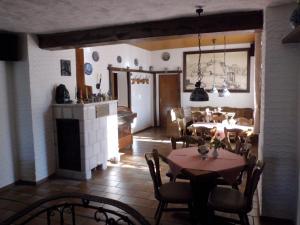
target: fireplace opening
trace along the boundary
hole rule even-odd
[[[77,171],[81,171],[81,166],[80,143],[80,135],[79,120],[73,119],[56,119],[57,135],[58,157],[58,165],[60,169],[72,170]]]

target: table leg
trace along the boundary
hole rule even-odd
[[[215,181],[216,177],[212,176],[214,177],[209,177],[205,178],[201,177],[193,177],[191,180],[192,189],[194,198],[194,214],[197,218],[199,220],[200,224],[209,224],[209,219],[211,218],[210,213],[212,213],[208,210],[207,205],[208,197],[210,192],[216,185]]]

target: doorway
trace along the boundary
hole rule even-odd
[[[120,72],[115,72],[110,74],[111,93],[113,99],[118,100],[118,106],[124,106],[130,108],[131,108],[131,86],[129,80],[130,80],[129,76],[127,72],[119,71]]]
[[[179,74],[175,74],[161,75],[160,73],[159,78],[159,116],[160,126],[164,128],[166,128],[167,124],[167,115],[170,110],[175,107],[180,107],[180,78]]]

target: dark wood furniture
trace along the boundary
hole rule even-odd
[[[195,16],[152,21],[102,27],[93,29],[51,34],[38,34],[39,47],[45,49],[64,49],[68,48],[93,46],[97,43],[108,44],[114,42],[135,39],[154,37],[158,37],[189,34],[206,33],[211,33],[229,31],[235,31],[259,29],[263,29],[263,13],[262,9],[257,11],[233,12],[227,12],[216,14],[203,15],[199,18]]]
[[[136,113],[130,112],[132,111],[128,108],[123,106],[119,106],[118,109],[118,127],[119,145],[119,149],[122,149],[131,146],[133,142],[133,137],[131,131],[131,124],[133,121],[133,120],[137,115]]]
[[[38,201],[30,205],[2,222],[1,225],[24,224],[62,224],[60,225],[69,224],[75,225],[79,223],[82,224],[112,224],[116,225],[121,224],[130,224],[151,225],[138,211],[124,203],[116,200],[92,195],[77,193],[63,193],[57,195],[51,196]],[[93,215],[91,216],[82,216],[82,211],[86,215]],[[45,219],[44,223],[40,222]]]
[[[197,127],[193,127],[193,135],[201,137],[203,140],[208,141],[210,140],[216,135],[217,129],[216,127],[210,128],[204,126],[201,126]]]
[[[188,210],[192,211],[192,203],[193,199],[191,187],[189,183],[185,182],[170,182],[162,184],[160,173],[160,169],[159,156],[158,152],[155,148],[151,153],[146,153],[145,158],[149,168],[150,173],[153,183],[154,187],[154,191],[155,197],[159,202],[155,215],[156,221],[155,225],[158,225],[160,221],[163,211],[169,211]],[[188,204],[189,208],[167,208],[168,203],[179,204]]]
[[[244,130],[236,128],[230,129],[224,127],[224,132],[225,136],[224,140],[223,140],[226,146],[226,149],[239,154],[242,146],[242,143],[244,143],[247,136],[247,135]]]
[[[243,193],[238,190],[232,188],[222,187],[217,187],[212,190],[209,196],[208,201],[208,208],[214,211],[219,211],[227,213],[234,213],[239,215],[240,220],[239,222],[243,225],[250,225],[247,214],[252,210],[253,200],[253,196],[258,184],[259,180],[264,168],[265,163],[258,162],[253,170],[249,169],[247,173],[247,178],[246,187]],[[238,221],[231,219],[225,219],[235,223]],[[213,224],[215,223],[210,223]]]

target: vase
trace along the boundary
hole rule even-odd
[[[218,158],[219,155],[218,150],[217,148],[214,148],[212,154],[213,159],[214,158]]]

